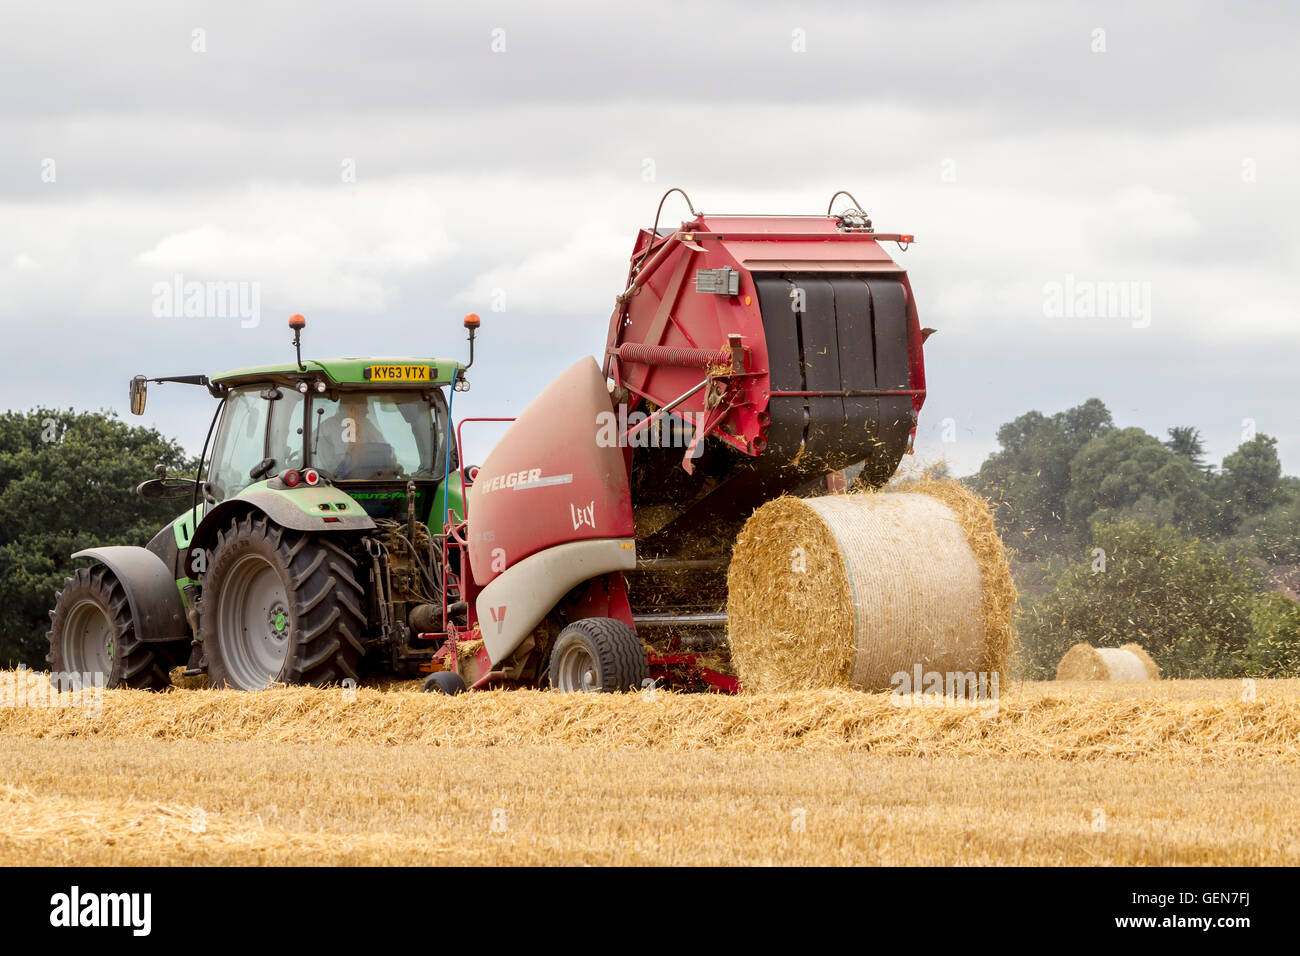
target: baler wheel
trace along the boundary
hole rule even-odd
[[[51,613],[50,651],[47,657],[53,678],[61,690],[73,689],[73,680],[65,675],[102,674],[105,688],[126,687],[135,689],[162,690],[170,687],[169,669],[174,664],[163,645],[145,643],[137,638],[129,603],[122,585],[112,571],[102,565],[79,569],[66,582]]]
[[[548,678],[551,689],[566,692],[620,692],[640,689],[649,678],[649,668],[644,648],[634,629],[621,621],[608,618],[588,618],[574,622],[563,629],[556,639],[550,658]]]
[[[204,578],[200,630],[212,686],[257,691],[273,683],[325,685],[356,678],[363,651],[361,632],[364,621],[362,586],[357,579],[356,562],[333,536],[285,529],[259,513],[237,518],[219,535]]]
[[[449,695],[456,695],[466,691],[466,685],[463,679],[454,671],[440,671],[429,674],[422,683],[422,691],[432,693],[439,693]]]

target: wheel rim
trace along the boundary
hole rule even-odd
[[[290,620],[286,591],[275,568],[262,556],[250,554],[239,559],[230,570],[217,601],[217,638],[229,683],[240,689],[263,689],[280,677],[287,659],[290,642]]]
[[[601,688],[599,668],[595,659],[587,647],[579,643],[574,643],[564,650],[558,663],[557,684],[562,691],[599,692]]]
[[[64,664],[68,671],[78,674],[101,674],[107,685],[116,653],[115,631],[107,613],[99,604],[89,599],[82,599],[69,610],[62,629],[62,635]]]

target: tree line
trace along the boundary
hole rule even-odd
[[[1049,678],[1064,651],[1079,640],[1105,647],[1135,641],[1146,647],[1168,677],[1300,676],[1300,606],[1279,588],[1288,581],[1300,589],[1300,479],[1283,476],[1273,437],[1250,435],[1216,467],[1207,463],[1200,432],[1192,426],[1175,426],[1162,440],[1138,428],[1118,428],[1100,399],[1051,415],[1031,411],[998,429],[999,448],[967,482],[990,500],[1022,593],[1017,667],[1025,678]],[[42,409],[0,413],[0,666],[45,667],[49,610],[73,565],[71,553],[96,545],[145,544],[182,509],[174,502],[141,500],[133,491],[162,462],[170,475],[191,475],[196,464],[178,443],[153,429],[126,425],[113,413]]]
[[[153,476],[154,465],[162,461],[170,475],[192,475],[196,464],[178,443],[149,428],[127,425],[110,412],[81,412],[40,408],[29,412],[0,412],[0,667],[23,664],[34,669],[45,669],[50,610],[74,564],[69,555],[81,549],[102,545],[144,545],[184,508],[173,501],[145,501],[134,494],[135,485]]]
[[[1276,586],[1300,560],[1300,480],[1283,475],[1274,437],[1250,434],[1216,468],[1207,462],[1200,431],[1188,425],[1171,427],[1163,440],[1139,428],[1117,428],[1106,406],[1096,398],[1050,416],[1032,410],[998,430],[999,448],[967,482],[991,502],[1001,534],[1014,555],[1013,565],[1022,594],[1018,667],[1025,678],[1049,678],[1065,650],[1078,640],[1105,647],[1135,641],[1144,646],[1170,678],[1300,675],[1300,607]]]

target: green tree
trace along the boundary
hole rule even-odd
[[[927,479],[939,481],[952,479],[951,468],[949,464],[946,460],[941,460],[925,467],[923,471],[923,476]]]
[[[1027,678],[1052,678],[1057,663],[1069,647],[1078,642],[1112,647],[1133,641],[1147,649],[1167,677],[1194,678],[1237,676],[1251,671],[1254,659],[1257,576],[1244,561],[1231,558],[1217,546],[1172,529],[1138,522],[1095,525],[1092,552],[1062,572],[1044,598],[1027,608],[1021,623],[1021,668]]]
[[[152,429],[127,426],[112,413],[59,411],[41,408],[27,413],[10,411],[0,414],[0,666],[24,663],[33,668],[44,668],[47,648],[48,612],[74,563],[68,556],[79,549],[105,544],[143,544],[185,507],[185,502],[145,501],[134,495],[134,485],[153,476],[153,466],[161,460],[173,475],[193,474],[194,464],[179,445]]]
[[[1251,672],[1257,676],[1294,678],[1300,674],[1300,605],[1279,592],[1271,591],[1263,593],[1256,601],[1251,614],[1253,636],[1250,650]]]
[[[1222,465],[1223,487],[1228,501],[1242,518],[1262,513],[1285,498],[1280,462],[1276,450],[1276,439],[1261,433],[1249,441],[1243,443],[1231,454],[1224,458]]]
[[[1241,530],[1253,552],[1271,564],[1300,564],[1300,500],[1290,499],[1273,507],[1263,514],[1246,520],[1242,525]]]
[[[1070,486],[1070,462],[1083,445],[1114,428],[1110,413],[1101,401],[1094,398],[1066,411],[1049,416],[1033,410],[1002,426],[997,433],[1000,449],[988,458],[971,481],[972,487],[992,502],[1000,530],[1007,543],[1027,558],[1040,558],[1065,548],[1064,533],[1065,498]]]
[[[1080,446],[1090,440],[1111,431],[1114,427],[1112,416],[1105,404],[1098,399],[1092,398],[1053,417],[1061,426],[1068,444]]]
[[[1170,438],[1163,443],[1172,453],[1186,458],[1200,470],[1205,471],[1204,450],[1202,437],[1199,430],[1191,426],[1175,426],[1166,430]]]
[[[1157,439],[1138,427],[1110,431],[1088,442],[1069,464],[1070,482],[1066,498],[1067,523],[1070,529],[1085,535],[1091,522],[1139,517],[1159,524],[1171,524],[1193,532],[1210,531],[1216,510],[1205,474],[1186,457],[1175,454]]]

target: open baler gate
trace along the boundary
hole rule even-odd
[[[627,406],[630,480],[641,567],[628,583],[639,629],[679,631],[685,625],[721,630],[726,594],[725,567],[735,535],[756,506],[784,494],[824,488],[827,475],[861,462],[860,480],[873,487],[889,481],[910,446],[925,393],[921,330],[906,273],[881,247],[888,240],[905,249],[912,236],[876,233],[860,209],[820,216],[718,216],[695,213],[676,230],[644,229],[636,237],[626,289],[612,314],[605,355],[605,373],[615,384],[615,403]]]
[[[605,369],[634,423],[639,411],[653,418],[630,429],[632,494],[639,534],[652,551],[668,549],[667,541],[724,531],[721,526],[740,523],[760,504],[855,463],[863,463],[862,480],[875,487],[890,479],[909,447],[925,392],[921,332],[906,273],[882,248],[882,241],[911,242],[911,236],[875,234],[864,214],[854,210],[835,216],[697,216],[674,231],[642,230],[634,247],[626,292],[620,296],[609,327]],[[695,443],[684,449],[664,440],[665,434],[694,433]],[[691,429],[668,429],[662,423],[670,413],[690,422]]]

